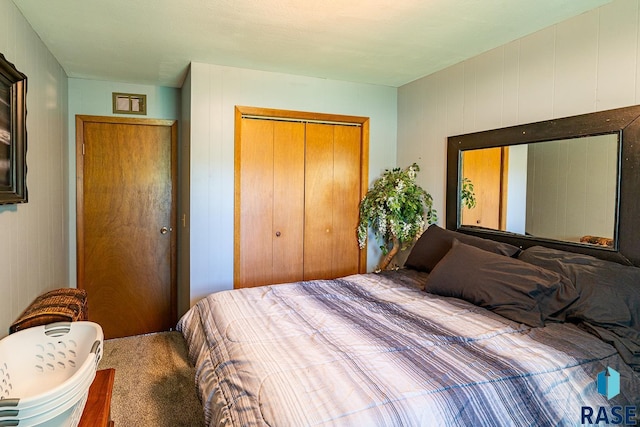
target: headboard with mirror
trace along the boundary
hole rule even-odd
[[[524,248],[536,245],[542,245],[563,250],[583,253],[625,264],[640,265],[640,105],[497,129],[448,137],[446,223],[448,229],[510,243]],[[470,183],[475,197],[475,206],[465,203]]]

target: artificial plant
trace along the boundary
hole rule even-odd
[[[460,194],[461,203],[468,209],[473,209],[476,205],[476,199],[473,184],[470,179],[465,177],[462,181],[462,186]]]
[[[357,230],[357,237],[360,248],[364,248],[370,227],[377,239],[382,243],[380,247],[385,257],[377,267],[377,271],[386,269],[396,254],[401,250],[407,249],[423,232],[427,224],[431,224],[437,222],[437,213],[433,206],[432,196],[414,182],[420,167],[415,163],[405,169],[395,168],[391,170],[386,170],[374,183],[360,203],[360,218]]]

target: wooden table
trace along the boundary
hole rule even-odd
[[[87,401],[81,418],[79,423],[79,427],[113,427],[114,423],[111,419],[110,412],[112,392],[115,374],[115,369],[111,369],[97,370],[95,379],[90,387]]]

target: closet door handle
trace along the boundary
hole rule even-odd
[[[275,235],[277,236],[275,237],[280,237],[281,236],[281,232],[280,231],[276,231]]]

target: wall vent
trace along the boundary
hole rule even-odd
[[[143,94],[113,93],[112,92],[113,114],[126,114],[147,115],[146,107],[147,109],[146,95]]]

